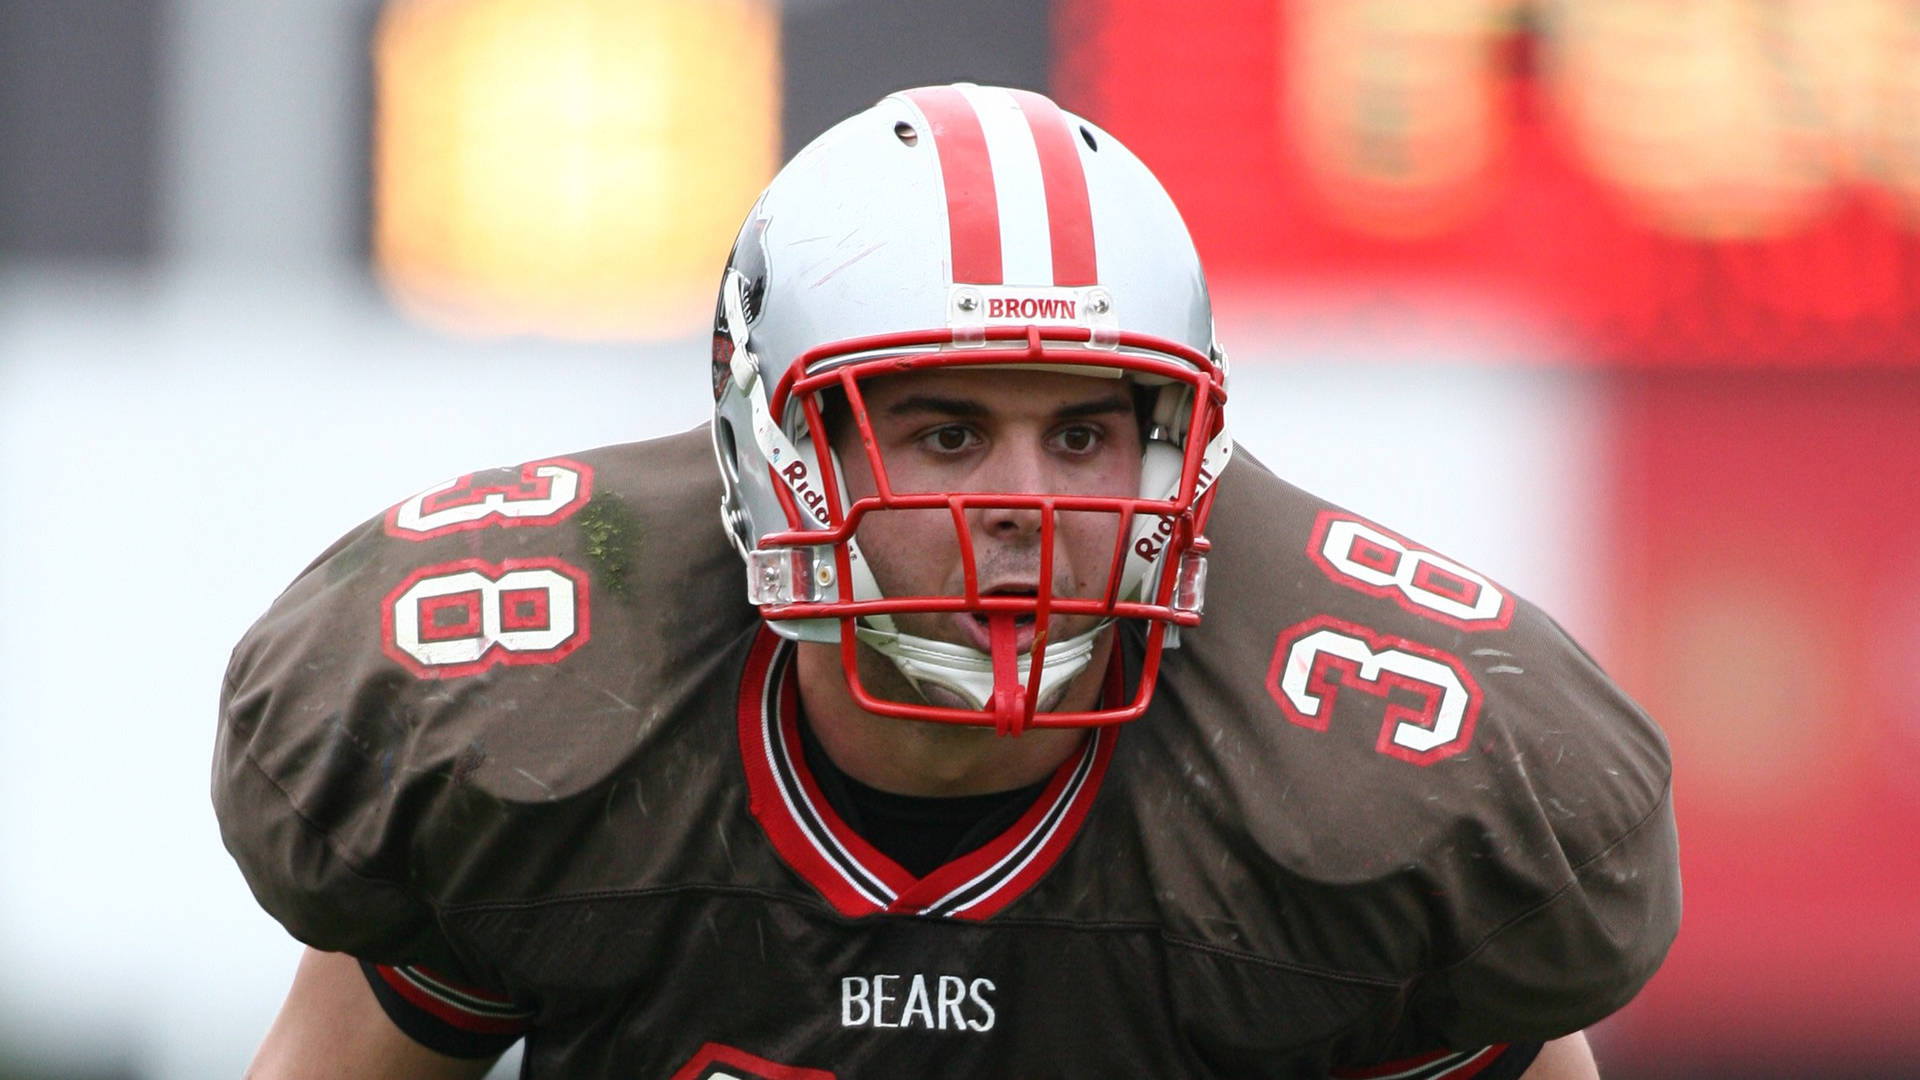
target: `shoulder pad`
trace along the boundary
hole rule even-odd
[[[303,940],[377,959],[400,953],[416,932],[374,929],[415,923],[480,842],[511,842],[506,820],[523,809],[589,801],[691,705],[732,645],[758,623],[745,598],[739,561],[719,527],[720,488],[704,430],[461,476],[411,497],[349,534],[303,572],[236,646],[223,692],[213,791],[224,837],[263,904]]]
[[[1201,622],[1166,659],[1162,686],[1174,685],[1190,720],[1158,726],[1169,757],[1219,780],[1221,805],[1234,807],[1278,880],[1307,885],[1367,941],[1344,938],[1341,948],[1379,960],[1377,974],[1443,986],[1461,1003],[1440,1025],[1456,1047],[1566,1033],[1623,1004],[1654,971],[1678,928],[1679,898],[1667,743],[1657,727],[1548,616],[1492,579],[1409,539],[1285,484],[1241,453],[1222,477],[1210,523],[1210,604]]]

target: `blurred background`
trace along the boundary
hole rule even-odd
[[[705,342],[714,286],[737,224],[779,162],[831,122],[900,87],[962,78],[1043,89],[1121,137],[1158,172],[1186,213],[1215,287],[1242,441],[1282,475],[1473,565],[1552,610],[1665,725],[1675,750],[1687,915],[1670,961],[1638,1000],[1592,1034],[1609,1077],[1920,1077],[1920,143],[1920,2],[1897,0],[1163,0],[0,0],[0,801],[0,1079],[237,1076],[284,993],[299,947],[257,908],[221,847],[206,795],[218,684],[230,645],[312,555],[352,525],[444,476],[698,424],[710,405]]]

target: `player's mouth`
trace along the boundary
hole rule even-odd
[[[983,613],[963,613],[956,617],[969,644],[983,652],[991,653],[991,616]],[[1035,616],[1031,611],[1018,613],[1013,616],[1016,651],[1021,654],[1030,653],[1035,635]],[[983,591],[982,596],[1033,597],[1038,596],[1038,587],[1030,585],[1000,585]]]

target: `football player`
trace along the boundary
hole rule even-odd
[[[1626,1003],[1657,968],[1678,926],[1679,894],[1666,746],[1658,730],[1545,615],[1477,571],[1289,486],[1233,448],[1225,420],[1227,370],[1193,244],[1161,185],[1112,135],[1031,92],[959,84],[900,92],[829,130],[784,167],[749,214],[721,282],[712,355],[715,418],[703,431],[460,477],[416,495],[347,535],[298,578],[236,648],[224,690],[213,789],[225,840],[262,905],[311,948],[253,1066],[257,1077],[475,1076],[518,1038],[531,1077],[1594,1077],[1581,1030]]]

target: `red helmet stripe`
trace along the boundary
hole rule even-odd
[[[1084,286],[1098,283],[1096,254],[1089,194],[1085,174],[1067,117],[1050,99],[1031,91],[1009,90],[1028,122],[1039,157],[1044,185],[1053,265],[1053,284],[1057,286]]]
[[[997,284],[1003,281],[998,202],[992,167],[982,126],[972,107],[960,90],[949,86],[912,90],[907,95],[928,121],[941,168],[947,206],[954,281],[975,284]]]

